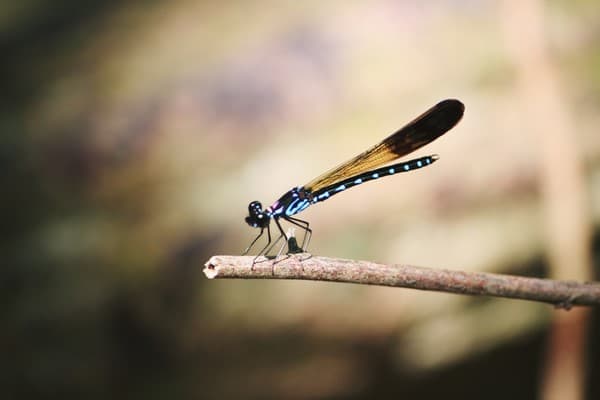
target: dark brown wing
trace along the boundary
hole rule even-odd
[[[371,148],[333,169],[321,175],[304,186],[305,189],[315,192],[323,188],[334,184],[339,181],[362,173],[381,166],[398,158],[408,154],[438,138],[458,123],[464,114],[464,106],[459,100],[449,99],[437,104],[399,130]]]

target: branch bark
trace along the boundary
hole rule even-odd
[[[253,256],[213,256],[205,265],[204,273],[209,279],[222,278],[263,279],[288,279],[326,281],[398,287],[472,295],[481,295],[510,298],[550,303],[559,308],[569,309],[573,306],[587,306],[600,305],[600,283],[585,283],[477,272],[469,272],[429,268],[406,265],[386,265],[371,262],[312,256],[305,254],[287,255],[280,259],[260,262],[252,265]]]

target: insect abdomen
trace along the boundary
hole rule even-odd
[[[312,193],[312,203],[323,201],[334,195],[339,193],[349,188],[383,177],[403,172],[407,172],[430,165],[438,159],[438,155],[431,155],[383,167],[354,176],[322,189],[316,193]]]

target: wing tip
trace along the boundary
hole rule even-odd
[[[454,99],[447,99],[438,103],[435,108],[438,109],[444,109],[449,119],[455,119],[457,123],[462,117],[464,113],[465,109],[464,105],[460,100]]]
[[[441,135],[454,127],[462,119],[465,109],[464,103],[456,99],[446,99],[435,105],[430,111],[435,111],[427,114],[434,116],[431,121],[436,127],[439,132],[439,135]]]

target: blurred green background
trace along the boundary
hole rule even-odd
[[[457,127],[416,155],[439,153],[442,159],[429,168],[364,185],[301,213],[313,228],[312,254],[455,269],[547,276],[544,211],[540,181],[540,136],[531,129],[541,119],[521,99],[519,77],[509,39],[511,31],[526,42],[528,26],[510,22],[506,2],[458,0],[414,1],[133,1],[24,1],[0,4],[1,104],[0,176],[2,180],[1,373],[3,398],[221,399],[226,398],[446,398],[530,399],[535,393],[552,307],[531,303],[382,288],[310,282],[254,281],[207,281],[201,272],[203,263],[214,254],[238,254],[258,233],[243,222],[252,199],[269,205],[282,194],[374,144],[443,98],[458,98],[466,104],[465,118]],[[560,101],[574,128],[570,135],[583,164],[588,221],[596,232],[600,216],[600,9],[596,1],[545,1],[545,40],[560,83]],[[595,312],[588,350],[588,398],[600,398],[600,368],[598,316]],[[556,160],[557,171],[570,161]],[[541,118],[552,125],[554,113]],[[594,260],[598,277],[598,242]]]

